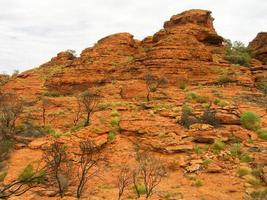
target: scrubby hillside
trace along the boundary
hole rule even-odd
[[[119,190],[122,183],[126,186],[121,199],[136,199],[140,193],[140,198],[157,199],[181,199],[192,200],[267,199],[267,98],[266,33],[261,33],[250,44],[248,48],[235,44],[230,44],[215,32],[210,11],[200,10],[190,10],[174,16],[164,24],[164,28],[141,41],[137,40],[129,33],[119,33],[103,38],[92,47],[85,49],[78,58],[70,51],[62,52],[48,62],[36,68],[11,77],[1,83],[1,150],[0,197],[11,194],[11,199],[58,199],[60,195],[67,199],[74,199],[80,193],[82,199],[118,199]],[[90,166],[82,190],[81,177],[84,167]],[[25,191],[18,188],[18,196],[14,196],[14,191],[21,184]],[[15,180],[19,180],[19,184],[6,189]],[[60,156],[61,161],[57,169],[56,164]],[[36,172],[37,165],[44,170]],[[248,66],[239,65],[245,60]]]

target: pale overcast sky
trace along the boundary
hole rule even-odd
[[[85,48],[91,46],[99,39],[110,34],[121,32],[129,32],[134,35],[136,39],[142,39],[147,36],[153,34],[162,28],[164,21],[168,20],[172,15],[177,14],[185,10],[197,8],[211,10],[215,19],[214,23],[217,31],[223,37],[244,42],[246,44],[254,38],[258,32],[267,31],[267,0],[1,0],[0,5],[0,72],[11,72],[16,69],[21,71],[35,67],[47,61],[61,51],[69,49],[73,49],[79,52]]]

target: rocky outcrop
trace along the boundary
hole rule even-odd
[[[65,52],[60,54],[41,67],[53,68],[56,73],[46,79],[45,86],[50,90],[55,90],[65,94],[86,89],[94,84],[103,85],[111,83],[114,81],[119,81],[122,88],[127,86],[126,90],[132,93],[127,96],[136,96],[139,90],[144,90],[142,85],[137,87],[137,81],[143,78],[145,74],[149,72],[156,76],[164,76],[169,80],[170,84],[177,84],[177,80],[185,80],[190,84],[213,84],[217,82],[220,75],[214,76],[214,67],[223,68],[227,71],[230,66],[224,63],[220,63],[217,58],[221,56],[223,52],[223,48],[222,44],[223,38],[217,34],[213,26],[213,19],[210,11],[202,10],[190,10],[174,16],[164,24],[164,28],[152,36],[147,37],[142,41],[135,40],[132,34],[126,33],[119,33],[108,36],[100,40],[92,47],[83,50],[80,57],[75,58]],[[240,68],[237,73],[243,75],[237,76],[239,84],[253,85],[253,80],[249,77],[250,71],[246,69]]]
[[[249,48],[251,49],[252,55],[255,58],[260,60],[264,63],[267,64],[267,32],[261,32],[257,34],[256,38],[249,43]]]
[[[154,65],[160,65],[164,64],[175,65],[177,64],[179,60],[189,60],[208,61],[212,61],[212,51],[215,47],[218,48],[222,47],[223,38],[217,35],[217,34],[213,27],[213,19],[210,11],[200,10],[190,10],[174,16],[168,21],[164,23],[164,28],[157,33],[151,38],[148,38],[143,41],[144,48],[148,48],[147,53],[147,57],[144,63],[149,66]]]

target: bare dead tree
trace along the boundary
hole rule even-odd
[[[67,154],[65,145],[59,142],[55,141],[55,142],[51,144],[49,148],[44,152],[44,159],[49,177],[51,180],[56,182],[59,192],[61,199],[64,195],[64,194],[68,187],[68,179],[70,168],[70,161]]]
[[[147,199],[153,195],[154,190],[160,183],[163,177],[165,176],[166,172],[165,168],[160,160],[157,159],[147,152],[142,152],[144,153],[138,153],[137,158],[138,165],[138,169],[134,173],[134,180],[135,184],[134,185],[137,190],[137,185],[136,185],[138,178],[140,178],[145,188],[146,198]],[[140,193],[138,193],[138,197],[140,197]]]
[[[146,99],[147,97],[147,101],[150,101],[150,93],[152,92],[156,92],[159,87],[163,85],[166,85],[168,83],[168,79],[165,77],[158,78],[149,73],[145,75],[144,79],[146,83],[147,94]]]
[[[124,89],[123,86],[120,86],[119,90],[120,88],[119,94],[122,99],[126,98],[125,97],[124,93]]]
[[[35,169],[33,167],[30,163],[23,171],[17,179],[8,184],[4,185],[1,187],[0,188],[0,199],[7,199],[13,196],[20,196],[27,192],[28,191],[43,184],[45,181],[45,174],[46,176],[45,170],[44,168],[40,169],[39,168]]]
[[[1,137],[5,138],[12,137],[12,134],[15,132],[16,122],[23,110],[23,100],[16,95],[11,93],[1,93],[0,96],[0,139]]]
[[[132,174],[131,169],[127,166],[126,165],[122,167],[119,173],[117,180],[117,186],[119,190],[118,196],[118,200],[120,200],[123,195],[125,190],[132,182]]]
[[[46,125],[46,119],[47,115],[46,117],[46,112],[48,108],[51,103],[52,102],[48,101],[50,100],[44,97],[41,98],[42,103],[41,101],[42,105],[41,104],[42,108],[42,119],[43,127],[47,126]]]
[[[73,123],[75,127],[82,118],[82,107],[81,102],[79,97],[76,97],[77,106],[76,108],[74,117],[73,122]]]
[[[88,126],[90,122],[90,118],[91,116],[95,111],[99,102],[100,97],[97,94],[87,91],[85,92],[84,92],[80,95],[79,100],[83,106],[84,112],[86,113],[86,117],[84,126]]]
[[[105,158],[101,156],[99,150],[92,141],[88,140],[84,140],[80,142],[79,150],[80,149],[79,155],[78,166],[78,184],[76,194],[76,198],[80,199],[84,191],[89,180],[96,176],[98,176],[100,162],[105,161]]]

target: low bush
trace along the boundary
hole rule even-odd
[[[267,82],[259,81],[261,82],[257,82],[256,85],[256,87],[263,92],[263,94],[267,95]]]
[[[248,163],[252,161],[253,160],[249,154],[245,153],[241,154],[239,158],[241,162],[245,162]]]
[[[194,148],[193,149],[196,154],[201,154],[205,152],[205,149],[204,149],[199,146],[194,146]]]
[[[139,195],[143,195],[146,194],[146,188],[144,184],[137,184],[136,191]]]
[[[261,190],[263,189],[259,190],[258,190],[251,193],[250,195],[253,199],[262,200],[266,200],[267,198],[267,189]]]
[[[237,144],[233,144],[232,148],[230,150],[231,155],[234,157],[239,157],[242,153],[242,145],[239,143],[235,143]]]
[[[57,91],[48,91],[46,92],[42,95],[49,97],[59,97],[62,95]]]
[[[219,76],[218,81],[219,84],[224,84],[233,82],[232,78],[227,74],[222,74],[224,75]]]
[[[238,170],[239,177],[240,175],[241,177],[246,175],[251,174],[252,170],[251,168],[247,167],[240,167]]]
[[[4,172],[0,172],[0,183],[4,181],[5,177],[7,176],[7,172],[5,170]]]
[[[259,137],[260,138],[264,140],[267,140],[267,129],[258,129],[260,130],[256,130],[258,131],[256,132]]]
[[[218,153],[224,149],[225,147],[225,143],[218,139],[216,140],[215,141],[212,146],[212,149],[214,153]]]
[[[70,131],[72,132],[76,132],[82,129],[83,127],[84,129],[85,124],[85,120],[83,120],[77,123],[77,124],[72,127],[71,127]]]
[[[198,179],[196,180],[192,183],[192,186],[199,187],[203,186],[203,181],[202,181]]]
[[[187,82],[185,81],[179,81],[178,79],[177,84],[178,88],[182,90],[185,90],[187,87]]]
[[[220,106],[220,107],[224,107],[229,105],[229,102],[216,98],[214,101],[214,104]]]
[[[241,125],[245,128],[251,130],[257,130],[259,127],[260,118],[259,115],[254,112],[246,112],[242,113],[242,114],[240,118]]]
[[[186,96],[187,99],[189,100],[193,100],[197,102],[198,103],[205,103],[209,100],[208,99],[206,96],[202,96],[195,92],[188,92]]]
[[[206,167],[214,161],[210,159],[205,159],[202,164]]]
[[[5,139],[3,140],[1,140],[0,143],[0,162],[6,159],[8,155],[8,154],[15,143],[13,140]]]
[[[107,138],[109,142],[113,142],[116,138],[116,133],[115,133],[112,131],[111,130],[108,134]]]
[[[38,125],[36,125],[30,122],[27,121],[20,124],[16,127],[16,133],[23,136],[28,137],[41,137],[47,135],[49,131],[47,127],[43,127]]]

